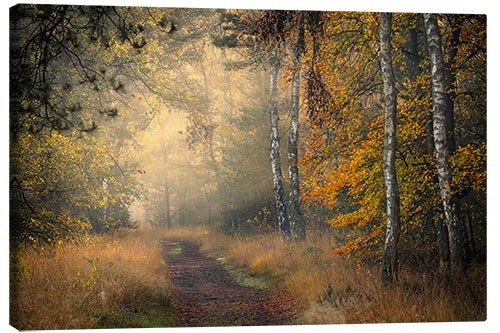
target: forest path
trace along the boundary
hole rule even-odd
[[[207,257],[200,253],[199,246],[189,242],[180,241],[162,240],[164,255],[167,266],[168,277],[173,284],[172,299],[178,314],[178,321],[177,326],[182,327],[268,325],[277,325],[290,323],[297,315],[297,305],[284,291],[274,291],[264,290],[238,284],[217,259]]]

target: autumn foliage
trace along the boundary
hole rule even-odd
[[[332,253],[360,257],[381,258],[385,227],[385,199],[382,173],[383,117],[380,70],[377,62],[378,42],[378,13],[333,13],[324,16],[325,31],[320,55],[315,62],[315,71],[321,78],[324,88],[332,98],[322,109],[311,116],[301,164],[304,175],[303,195],[309,206],[317,205],[328,208],[330,212],[327,222],[345,234],[345,242]],[[419,14],[395,14],[393,26],[393,60],[398,92],[397,175],[400,188],[402,229],[401,252],[407,257],[420,263],[437,251],[436,221],[443,218],[432,141],[432,108],[429,60],[425,52],[425,43]],[[485,91],[480,88],[484,86],[485,42],[483,33],[484,23],[480,17],[472,17],[464,20],[461,28],[457,54],[451,70],[456,76],[455,97],[455,127],[453,136],[458,143],[451,162],[453,169],[453,192],[460,193],[462,214],[469,217],[471,228],[469,233],[478,245],[485,242],[485,213],[484,209],[486,188]],[[450,18],[442,16],[444,46],[449,51],[452,29],[447,25]]]
[[[17,5],[10,9],[10,231],[11,321],[22,329],[147,326],[153,306],[171,315],[170,296],[156,293],[165,283],[161,259],[183,267],[189,256],[159,255],[158,236],[168,236],[162,244],[168,252],[169,242],[179,237],[188,251],[197,242],[205,252],[220,253],[239,270],[277,283],[303,305],[305,322],[324,322],[483,320],[485,311],[487,137],[486,128],[486,19],[485,15],[395,13],[382,16],[372,12],[330,12],[287,10],[242,10],[53,5]],[[272,323],[274,310],[289,301],[276,294],[276,300],[265,299],[267,323]],[[181,322],[200,309],[187,301],[177,303]],[[391,279],[378,276],[384,272],[386,253],[391,252]],[[236,308],[235,315],[244,314],[246,307],[236,298]],[[186,282],[195,300],[200,295],[190,289],[200,276]],[[298,310],[296,306],[280,308],[284,316]],[[175,325],[171,317],[166,320],[154,325]],[[218,265],[215,280],[226,273]],[[150,226],[151,234],[133,229]],[[209,267],[215,260],[204,258]]]
[[[29,243],[36,247],[44,244],[82,237],[92,229],[99,231],[116,229],[129,223],[126,209],[133,199],[132,180],[119,172],[114,163],[115,158],[104,141],[93,136],[84,135],[80,139],[54,132],[43,131],[35,135],[28,133],[22,134],[13,152],[14,158],[10,161],[16,166],[14,178],[22,190],[14,203],[20,207],[15,211],[16,215],[13,226],[16,240],[21,243]]]

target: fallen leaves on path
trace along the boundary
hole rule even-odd
[[[238,284],[216,259],[206,257],[201,254],[197,245],[187,242],[172,242],[164,240],[162,244],[164,248],[165,258],[167,265],[168,276],[173,285],[172,298],[178,313],[178,326],[183,327],[217,326],[272,325],[286,324],[296,317],[298,309],[296,302],[282,290],[270,292]],[[172,251],[172,249],[181,247],[181,251]]]

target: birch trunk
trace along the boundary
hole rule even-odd
[[[455,198],[451,190],[451,168],[449,162],[451,156],[450,141],[448,137],[449,120],[447,116],[449,112],[447,108],[448,97],[446,90],[445,72],[441,42],[441,38],[437,22],[437,18],[435,14],[423,14],[429,51],[431,66],[432,97],[433,105],[433,130],[436,155],[436,162],[440,187],[446,226],[448,231],[451,269],[456,272],[463,269],[465,264],[468,260],[465,248],[467,245],[465,235],[464,224],[460,222]]]
[[[444,214],[441,214],[441,209],[437,212],[429,211],[426,213],[428,222],[432,222],[433,216],[438,213],[436,220],[435,229],[439,250],[439,267],[441,272],[443,273],[447,271],[447,266],[449,263],[449,240],[447,228],[443,221]],[[431,108],[426,115],[426,154],[430,156],[434,155],[433,121],[433,112]],[[429,49],[427,40],[425,37],[423,41],[424,50],[424,54],[429,54]],[[423,26],[425,31],[425,22]],[[423,22],[423,15],[422,20]]]
[[[381,13],[380,34],[380,56],[381,68],[384,86],[385,123],[384,146],[384,180],[386,191],[387,222],[386,237],[382,261],[382,283],[389,284],[397,278],[398,268],[398,252],[400,232],[400,205],[399,192],[396,174],[395,160],[396,146],[397,110],[397,94],[396,94],[391,51],[391,39],[392,13]]]
[[[291,230],[294,238],[299,239],[305,239],[305,223],[301,208],[300,197],[300,189],[298,163],[299,120],[300,96],[300,61],[304,36],[303,20],[301,18],[297,26],[297,36],[295,46],[293,49],[293,66],[294,70],[292,76],[291,99],[291,126],[289,140],[288,156],[289,160],[289,174],[291,187],[290,196],[290,204],[293,208],[293,212],[291,220]]]
[[[276,47],[273,47],[270,52],[270,80],[269,78],[270,94],[269,110],[270,116],[270,154],[275,198],[278,222],[280,233],[283,238],[289,238],[291,235],[289,218],[287,213],[283,185],[283,180],[281,168],[280,151],[280,141],[278,128],[279,120],[277,101],[277,80],[280,63]]]

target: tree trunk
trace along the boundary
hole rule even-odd
[[[446,127],[448,143],[451,157],[454,154],[457,148],[457,143],[455,137],[455,117],[454,117],[456,94],[456,68],[455,68],[460,40],[460,35],[463,23],[463,16],[459,15],[447,15],[451,30],[451,35],[449,39],[448,50],[447,48],[448,56],[444,59],[445,87],[447,100],[446,117]],[[468,223],[462,211],[462,204],[460,199],[457,195],[455,204],[456,206],[457,215],[462,217],[458,221],[463,225],[459,228],[463,229],[465,234],[464,239],[468,240],[464,246],[465,256],[469,262],[473,252],[472,245],[469,241],[468,232]]]
[[[432,97],[433,103],[433,125],[434,139],[436,154],[436,162],[446,225],[448,232],[450,251],[450,259],[451,269],[455,272],[461,271],[469,260],[466,248],[467,247],[464,224],[460,221],[457,209],[457,201],[451,190],[451,174],[450,159],[451,155],[450,142],[448,138],[448,126],[447,126],[449,111],[447,110],[448,104],[448,96],[446,92],[445,71],[441,43],[441,39],[437,22],[437,18],[435,14],[423,14],[429,51],[431,66]]]
[[[380,57],[381,67],[384,86],[385,122],[384,149],[384,180],[386,189],[387,221],[386,237],[382,261],[382,282],[385,284],[391,284],[397,278],[398,268],[398,253],[400,230],[400,202],[395,163],[396,143],[397,113],[397,94],[396,94],[391,52],[391,27],[392,13],[381,13],[380,34],[380,46],[381,50]]]
[[[98,224],[97,232],[104,232],[106,229],[107,222],[108,216],[107,205],[104,205],[103,208],[103,216],[102,223],[100,224]],[[102,186],[104,194],[105,193],[107,193],[107,188],[108,184],[106,179],[103,179]],[[107,202],[105,194],[103,200]]]
[[[223,72],[224,85],[223,86],[223,98],[225,106],[225,112],[229,119],[233,119],[233,108],[234,110],[231,88],[232,87],[231,80],[226,69]],[[226,49],[223,47],[221,50],[222,63],[225,65],[226,59]]]
[[[441,273],[445,273],[449,270],[450,252],[448,230],[441,217],[437,217],[436,232],[438,242],[439,250],[439,268]]]
[[[211,208],[211,201],[209,196],[208,199],[208,225],[211,226],[212,226]]]
[[[186,221],[185,217],[186,205],[187,189],[187,185],[185,185],[182,198],[182,207],[180,213],[180,225],[182,226],[186,226]]]
[[[472,219],[471,212],[469,207],[466,207],[466,215],[467,219],[466,228],[468,243],[469,243],[470,255],[471,261],[473,261],[477,258],[475,242],[474,237],[474,232],[472,224]]]
[[[461,21],[455,21],[454,14],[450,19],[450,23],[452,30],[450,38],[448,54],[447,60],[444,64],[445,89],[447,98],[446,121],[447,138],[449,142],[450,151],[452,155],[456,149],[454,112],[454,102],[456,98],[456,85],[455,87],[456,75],[455,64],[458,51],[458,47],[460,40],[461,27],[462,27]]]
[[[171,219],[170,200],[170,194],[169,190],[168,179],[165,179],[164,193],[165,195],[166,215],[166,220],[167,228],[170,229],[171,227]]]
[[[443,218],[439,216],[444,214],[438,214],[436,218],[435,230],[436,234],[436,238],[438,243],[439,253],[439,268],[442,273],[448,271],[449,259],[449,240],[447,228],[443,222]],[[425,147],[426,154],[430,156],[434,155],[433,121],[433,114],[432,110],[429,110],[426,116],[426,138]],[[429,54],[429,49],[426,37],[423,41],[424,54]],[[426,220],[430,222],[436,212],[428,211],[426,214]],[[424,26],[425,31],[425,23],[421,22]],[[423,16],[422,19],[423,22]]]
[[[277,52],[277,48],[274,46],[270,52],[270,78],[269,82],[270,90],[270,100],[269,104],[270,122],[270,154],[273,177],[274,190],[276,205],[278,222],[280,233],[283,238],[290,238],[291,235],[289,217],[288,217],[283,186],[283,181],[281,168],[280,151],[280,140],[278,128],[279,119],[277,103],[277,81],[280,62]]]
[[[293,68],[291,94],[291,127],[290,131],[288,152],[289,164],[289,174],[291,187],[290,196],[290,204],[293,208],[293,214],[291,214],[291,231],[295,239],[305,239],[305,223],[301,208],[300,197],[300,189],[298,163],[299,120],[300,96],[300,60],[303,49],[302,45],[304,40],[304,34],[303,21],[302,17],[297,25],[297,35],[296,42],[293,49]]]

